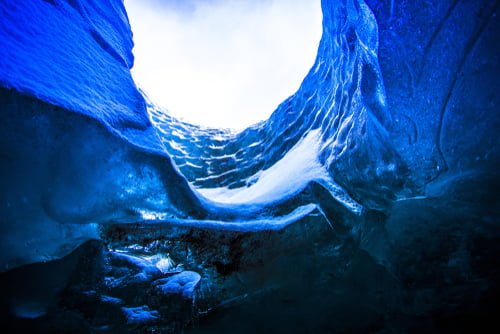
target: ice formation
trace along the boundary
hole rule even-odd
[[[5,154],[14,154],[22,148],[34,150],[20,159],[12,159],[5,174],[13,175],[8,179],[34,177],[38,184],[30,183],[23,190],[17,182],[10,182],[4,193],[14,215],[4,224],[2,266],[7,269],[21,264],[56,258],[65,255],[85,239],[96,237],[94,224],[159,220],[176,224],[224,229],[242,221],[252,230],[281,228],[311,212],[314,205],[324,205],[305,195],[310,185],[316,183],[330,191],[333,199],[359,215],[363,206],[380,207],[387,198],[393,198],[400,187],[400,171],[405,166],[388,140],[382,124],[388,122],[382,78],[377,60],[378,39],[375,18],[366,4],[354,2],[348,5],[324,2],[324,34],[320,44],[316,62],[297,93],[282,103],[268,121],[234,136],[180,125],[152,105],[148,109],[154,124],[149,122],[146,105],[131,79],[129,70],[133,63],[131,36],[125,12],[120,3],[101,4],[82,2],[45,2],[37,4],[37,10],[28,10],[29,1],[2,4],[6,19],[2,21],[3,80],[5,105],[19,105],[26,98],[13,90],[39,98],[21,111],[7,110],[5,114]],[[214,196],[214,187],[240,188],[238,195]],[[20,113],[32,113],[36,109],[50,109],[36,114],[42,119],[27,125]],[[11,143],[17,137],[9,132],[30,133],[35,142]],[[356,192],[356,186],[347,189],[338,184],[357,184],[370,181],[371,191]],[[23,219],[31,219],[33,228],[14,231]],[[36,173],[21,170],[31,168],[30,158],[40,164]],[[77,33],[85,33],[81,43],[71,43]],[[53,45],[71,46],[66,51]],[[19,206],[26,206],[31,210],[19,210]],[[44,20],[50,14],[55,20]],[[337,42],[338,35],[347,35]],[[43,103],[54,105],[53,110]],[[288,205],[295,200],[299,205]]]
[[[221,330],[237,321],[250,321],[246,313],[268,315],[259,308],[265,295],[266,304],[289,310],[263,322],[274,328],[295,314],[288,325],[299,331],[332,331],[329,315],[344,320],[344,330],[357,332],[386,328],[422,330],[443,328],[435,314],[462,321],[462,315],[481,314],[497,306],[488,295],[498,295],[498,263],[499,214],[498,75],[498,1],[430,1],[322,0],[323,32],[316,60],[297,92],[281,103],[269,119],[237,133],[200,127],[177,120],[143,96],[129,74],[133,65],[132,32],[121,0],[0,1],[0,175],[2,215],[0,235],[1,324],[10,312],[16,318],[45,318],[62,290],[67,298],[90,282],[73,273],[83,271],[99,278],[101,293],[79,293],[83,305],[100,305],[130,326],[169,318],[163,309],[151,310],[145,301],[162,305],[158,290],[177,292],[191,300],[197,292],[222,310],[244,300],[254,309],[234,308],[228,317],[219,319]],[[192,314],[192,304],[176,300],[179,314]],[[105,239],[112,252],[88,243],[89,239]],[[171,267],[170,257],[183,260],[189,268]],[[286,309],[299,299],[303,312]],[[36,274],[39,279],[35,288],[28,282]],[[423,316],[431,327],[415,323]],[[103,320],[88,309],[96,324]],[[348,318],[359,311],[367,316]],[[254,287],[252,296],[244,289]],[[320,312],[309,314],[318,305]],[[155,254],[167,250],[171,255]]]

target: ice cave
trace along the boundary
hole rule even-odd
[[[5,333],[489,333],[500,332],[500,185],[499,35],[498,0],[310,0],[321,2],[322,30],[315,60],[298,87],[264,120],[239,131],[192,124],[170,114],[143,91],[130,73],[134,65],[133,29],[123,0],[0,0],[0,204],[4,215],[0,222],[0,332]]]

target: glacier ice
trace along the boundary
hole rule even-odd
[[[151,311],[147,305],[137,307],[123,307],[122,309],[127,319],[127,323],[132,324],[138,324],[145,323],[153,321],[157,319],[159,315],[157,311]]]
[[[189,271],[183,271],[183,272],[176,274],[173,276],[161,279],[154,282],[158,290],[165,294],[180,294],[186,298],[193,298],[195,289],[199,282],[202,277],[197,273]]]
[[[59,314],[77,316],[69,310],[84,307],[87,321],[104,329],[113,318],[118,332],[145,321],[177,323],[218,310],[228,313],[215,320],[220,331],[245,322],[255,331],[282,328],[314,332],[339,330],[452,331],[480,315],[487,318],[497,305],[491,296],[498,296],[498,264],[499,217],[498,72],[498,1],[436,1],[322,0],[323,32],[315,62],[297,92],[281,103],[269,119],[236,133],[221,129],[206,128],[176,120],[138,90],[129,73],[133,63],[131,31],[122,1],[67,0],[33,1],[0,1],[0,179],[2,214],[0,229],[0,323],[33,317],[33,326],[60,321]],[[164,289],[189,296],[189,301],[152,288],[156,280]],[[109,249],[92,242],[88,239],[101,239]],[[112,297],[123,302],[104,302]]]
[[[46,139],[36,146],[40,160],[39,172],[49,176],[36,178],[41,183],[32,189],[19,189],[17,181],[10,184],[19,192],[42,198],[41,206],[33,205],[37,210],[33,225],[43,224],[43,228],[56,234],[70,224],[134,222],[160,212],[164,220],[177,224],[184,220],[191,226],[197,226],[192,221],[200,220],[199,227],[226,228],[234,226],[233,221],[250,222],[240,225],[242,229],[252,230],[280,228],[312,211],[314,203],[306,197],[307,185],[316,182],[332,191],[333,198],[359,214],[363,204],[373,207],[380,207],[381,191],[387,192],[387,197],[393,196],[391,184],[395,183],[403,164],[389,142],[383,128],[367,108],[383,110],[383,92],[382,81],[376,58],[376,31],[365,30],[359,35],[366,39],[337,45],[330,35],[336,36],[341,25],[349,25],[352,31],[365,20],[370,27],[376,27],[373,16],[366,5],[345,17],[334,15],[344,7],[336,4],[330,9],[325,2],[325,19],[334,21],[325,32],[316,63],[297,93],[281,105],[269,121],[229,139],[222,150],[213,153],[211,140],[222,141],[215,136],[205,142],[204,152],[186,153],[210,165],[211,169],[193,179],[189,170],[181,169],[181,175],[167,153],[169,144],[175,139],[189,150],[198,150],[197,146],[181,141],[199,141],[213,133],[178,127],[178,131],[191,131],[174,139],[163,134],[164,128],[177,129],[174,125],[155,122],[159,135],[148,121],[143,104],[124,101],[122,95],[131,96],[127,91],[115,89],[108,93],[100,88],[104,78],[99,77],[99,70],[93,72],[94,77],[84,75],[89,69],[73,69],[62,87],[45,80],[32,80],[39,72],[54,73],[48,66],[56,66],[58,71],[68,71],[67,61],[73,60],[86,65],[85,59],[76,58],[78,50],[90,49],[104,61],[114,63],[108,74],[116,85],[128,87],[138,92],[130,78],[127,53],[121,56],[124,62],[110,56],[109,48],[117,43],[115,34],[128,27],[123,15],[116,31],[111,30],[104,19],[95,21],[103,24],[102,30],[109,42],[100,42],[103,37],[72,46],[77,49],[65,54],[54,52],[50,45],[66,45],[70,34],[62,34],[56,26],[42,26],[54,35],[51,43],[46,35],[25,37],[29,40],[19,45],[15,37],[17,31],[25,28],[16,19],[3,23],[5,51],[11,43],[34,69],[29,74],[9,71],[10,66],[19,67],[18,58],[5,54],[6,64],[3,68],[5,86],[26,94],[33,90],[44,94],[36,96],[47,103],[71,110],[72,115],[66,117],[60,109],[42,116],[47,125],[40,126],[41,120],[33,124],[34,129],[23,128],[32,124],[16,124],[20,119],[18,111],[8,110],[5,117],[13,119],[5,131],[5,146],[14,147],[11,141],[16,137],[8,131],[38,134]],[[284,178],[279,189],[264,179],[245,191],[253,193],[258,186],[266,197],[223,203],[199,195],[202,190],[194,191],[183,175],[196,187],[207,188],[216,185],[234,187],[234,178],[241,184],[251,177],[255,180],[261,178],[286,165],[285,175],[298,182],[289,182]],[[27,247],[20,251],[9,245],[3,253],[3,268],[65,255],[79,243],[68,238],[61,242],[52,240],[50,247]],[[298,158],[297,148],[291,151],[292,158],[284,156],[303,137],[307,145],[316,132],[317,156],[293,163],[312,174],[302,179],[293,175],[289,160]],[[40,11],[30,11],[29,15],[41,15],[53,11],[55,15],[72,14],[75,20],[63,20],[69,29],[76,30],[82,20],[89,24],[81,12],[66,3],[40,3]],[[78,99],[73,94],[84,87],[104,95],[127,110],[117,115],[119,109],[94,96],[83,95]],[[373,92],[362,91],[361,72],[367,66],[377,81]],[[374,197],[363,191],[362,196],[353,186],[348,192],[338,185],[348,181],[352,184],[371,181]],[[30,162],[18,158],[6,172],[23,178],[30,173],[19,173],[22,167],[29,168]],[[3,105],[21,104],[24,96],[5,90]],[[4,4],[3,9],[12,19],[24,12],[22,5]],[[370,145],[376,145],[368,158],[363,137],[348,134],[370,131]],[[43,46],[41,56],[50,60],[50,65],[37,62],[33,55],[40,42]],[[75,239],[91,238],[86,229],[75,227]],[[20,243],[6,231],[4,245]],[[82,1],[79,8],[84,12],[88,10],[102,11]],[[109,111],[87,103],[87,99],[109,106]],[[90,138],[84,144],[74,145],[77,136]],[[22,216],[14,216],[7,225],[15,227]],[[94,21],[83,30],[94,36]],[[352,91],[338,102],[334,98],[344,94],[348,85]],[[233,155],[242,155],[235,173]],[[34,237],[27,230],[22,240],[29,243]],[[33,101],[33,108],[47,109],[42,102]],[[359,172],[346,174],[344,169],[363,168]],[[375,94],[370,100],[370,108],[363,100],[370,94]],[[345,51],[350,47],[356,49],[345,59]],[[34,159],[34,152],[27,155],[22,159]],[[297,200],[296,209],[286,204]],[[149,107],[153,119],[158,111]],[[65,99],[80,104],[72,107]],[[190,159],[172,154],[173,159]],[[167,146],[167,151],[161,150],[161,141]],[[363,164],[354,164],[351,160],[363,160]],[[120,48],[111,54],[125,52]],[[51,124],[69,123],[63,127]],[[270,150],[269,154],[262,154],[261,150]],[[26,150],[33,146],[26,142]],[[10,197],[14,191],[4,192]],[[64,163],[53,162],[61,158]],[[275,141],[283,137],[281,144]],[[50,137],[54,144],[48,145]],[[14,202],[8,197],[5,202]],[[114,71],[118,66],[122,72]],[[301,126],[290,126],[295,122]],[[35,23],[37,17],[30,18]]]

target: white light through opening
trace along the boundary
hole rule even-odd
[[[282,101],[295,92],[314,62],[322,30],[321,0],[126,0],[125,4],[134,36],[134,45],[135,64],[132,72],[134,79],[156,105],[166,108],[173,115],[189,122],[211,127],[241,129],[268,117]]]

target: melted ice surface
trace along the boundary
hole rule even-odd
[[[248,187],[243,187],[234,189],[222,188],[204,188],[197,189],[200,193],[214,201],[234,204],[253,203],[258,204],[274,202],[284,198],[288,198],[302,191],[311,181],[329,178],[324,166],[318,160],[319,149],[321,144],[320,133],[318,130],[311,131],[302,139],[281,159],[268,169],[263,171],[256,175],[257,181]]]

